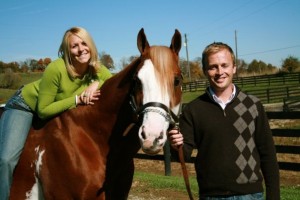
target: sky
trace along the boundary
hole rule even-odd
[[[23,61],[27,59],[37,59],[49,57],[54,61],[57,57],[58,49],[65,31],[74,26],[84,27],[92,36],[100,53],[104,52],[113,58],[116,68],[120,70],[121,59],[139,55],[137,47],[137,35],[140,29],[144,28],[148,41],[152,45],[162,45],[169,46],[175,29],[178,29],[182,36],[183,44],[180,53],[181,59],[187,59],[187,55],[191,61],[200,57],[204,48],[212,42],[224,42],[231,46],[239,58],[249,63],[254,59],[280,67],[283,60],[290,56],[300,59],[300,0],[294,0],[157,0],[66,0],[0,0],[0,61],[4,62]]]

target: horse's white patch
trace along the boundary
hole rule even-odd
[[[38,186],[37,183],[35,183],[30,191],[26,193],[26,200],[38,200],[38,195],[39,197],[38,192],[39,194],[38,190]]]
[[[161,91],[161,88],[159,84],[160,83],[157,79],[155,75],[155,71],[154,66],[151,60],[149,60],[151,59],[145,60],[143,67],[139,70],[138,75],[138,77],[142,83],[143,87],[143,103],[145,104],[149,102],[159,102],[168,106],[170,101],[170,98],[167,91]]]
[[[144,138],[141,134],[143,133],[145,136],[147,141],[151,141],[153,144],[153,151],[156,151],[156,148],[161,148],[165,142],[167,138],[166,137],[166,132],[170,123],[164,115],[167,115],[166,111],[158,107],[148,107],[153,109],[156,111],[150,111],[144,113],[143,123],[139,131],[139,138],[143,144]],[[139,70],[138,74],[138,78],[139,78],[143,86],[143,104],[151,102],[158,102],[163,104],[169,107],[170,99],[168,91],[163,91],[160,85],[160,81],[157,78],[155,74],[155,69],[152,61],[149,59],[145,61],[143,67]],[[158,140],[156,139],[161,138]]]
[[[35,162],[35,171],[34,175],[36,182],[33,186],[31,190],[27,192],[26,193],[26,200],[39,200],[44,199],[43,196],[43,195],[39,187],[39,181],[37,177],[37,174],[39,174],[42,164],[42,157],[45,152],[45,150],[40,151],[39,148],[40,148],[39,146],[35,148],[35,151],[37,155],[38,156],[36,161]]]

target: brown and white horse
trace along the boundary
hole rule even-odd
[[[176,29],[172,38],[170,47],[162,46],[150,46],[142,28],[137,37],[137,45],[141,55],[124,69],[105,82],[101,89],[100,99],[92,106],[79,106],[75,109],[69,110],[46,122],[39,122],[35,121],[29,135],[23,152],[14,174],[13,184],[11,190],[11,199],[61,199],[65,200],[82,199],[115,199],[119,200],[127,199],[133,178],[134,168],[133,157],[141,147],[146,154],[156,154],[162,149],[167,139],[167,130],[172,122],[172,113],[178,113],[181,97],[181,85],[182,81],[178,55],[181,47],[181,34]]]

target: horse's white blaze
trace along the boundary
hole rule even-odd
[[[170,99],[168,91],[163,91],[155,75],[155,70],[153,64],[150,60],[146,60],[143,67],[139,70],[138,74],[138,78],[139,78],[143,86],[143,104],[151,102],[158,102],[163,104],[169,107]],[[166,111],[162,109],[155,107],[148,107],[153,108],[159,110],[158,112],[146,112],[144,116],[143,123],[139,131],[140,138],[143,142],[143,138],[141,135],[142,132],[144,132],[146,136],[147,140],[149,140],[153,143],[155,139],[163,135],[163,138],[158,141],[155,141],[159,144],[155,144],[160,146],[164,144],[166,140],[166,132],[168,128],[169,124],[165,117],[158,113],[159,112],[164,113],[166,116]]]
[[[26,193],[26,200],[38,200],[43,199],[43,195],[39,187],[39,182],[36,173],[39,175],[42,164],[42,157],[45,152],[45,150],[40,151],[39,146],[35,148],[35,151],[38,156],[37,160],[35,162],[35,171],[34,175],[36,182],[33,186],[31,190],[27,192]]]
[[[153,64],[151,60],[145,60],[144,65],[144,66],[139,70],[138,77],[142,83],[143,87],[143,95],[144,95],[143,99],[143,103],[145,104],[149,102],[159,102],[164,104],[168,107],[170,100],[169,94],[168,96],[168,91],[162,91],[158,81],[155,75],[155,70]]]

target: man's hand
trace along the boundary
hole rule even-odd
[[[171,146],[176,150],[178,150],[179,146],[183,145],[183,137],[179,130],[177,129],[173,129],[169,131],[168,136]]]

